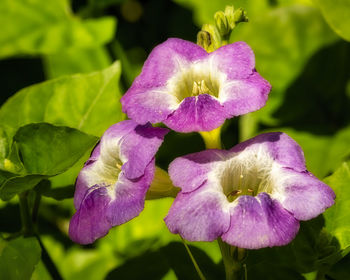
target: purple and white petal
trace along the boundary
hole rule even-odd
[[[283,207],[294,215],[299,220],[308,220],[316,217],[334,204],[335,194],[333,190],[327,185],[318,179],[312,174],[309,172],[299,172],[289,169],[281,170],[281,175],[276,183],[280,185],[281,187],[279,191],[275,193],[275,197],[278,197]]]
[[[163,141],[164,137],[168,132],[170,130],[163,128],[153,127],[149,124],[142,126],[138,125],[134,127],[132,131],[124,136],[120,142],[120,156],[123,161],[122,171],[125,171],[125,176],[129,179],[135,179],[143,175],[145,168],[154,157],[159,148]]]
[[[259,109],[264,106],[271,87],[255,70],[255,61],[253,51],[245,42],[239,42],[224,46],[209,54],[203,49],[197,45],[180,39],[170,39],[154,49],[146,61],[141,74],[135,80],[130,88],[121,100],[124,112],[132,119],[141,124],[148,122],[156,123],[163,122],[172,129],[179,132],[210,131],[222,125],[226,119]]]
[[[222,206],[227,198],[220,193],[212,191],[205,185],[190,193],[179,193],[175,201],[169,211],[168,215],[165,219],[167,226],[172,233],[179,234],[184,238],[190,241],[213,241],[226,232],[230,224],[230,215],[229,211],[222,211]]]
[[[85,196],[82,200],[79,208],[70,221],[69,230],[69,235],[71,239],[75,242],[82,244],[88,244],[94,242],[98,238],[106,235],[111,227],[111,225],[104,213],[105,213],[111,200],[111,198],[106,187],[93,186],[85,194]]]
[[[184,193],[192,192],[208,180],[209,173],[210,173],[217,163],[220,163],[224,160],[228,153],[228,151],[211,149],[200,152],[187,155],[175,159],[169,166],[169,174],[172,181],[174,185],[181,188],[181,192]]]
[[[237,42],[220,47],[215,51],[209,54],[209,56],[212,61],[211,63],[216,66],[218,71],[226,74],[228,80],[237,80],[246,78],[251,75],[253,70],[255,67],[255,57],[252,49],[244,42]]]
[[[268,95],[271,89],[271,87],[269,83],[261,77],[255,70],[252,74],[245,78],[238,80],[234,80],[224,83],[220,92],[219,99],[224,108],[226,115],[230,118],[234,116],[238,116],[244,114],[255,111],[263,107],[268,99]]]
[[[164,121],[179,105],[179,101],[176,96],[169,92],[168,87],[168,81],[179,73],[181,73],[183,68],[187,68],[190,64],[202,58],[207,56],[206,51],[197,45],[188,41],[177,39],[169,39],[155,48],[146,60],[141,73],[134,81],[132,85],[126,93],[121,99],[123,110],[130,118],[143,125],[148,122],[155,123]]]
[[[176,131],[181,132],[204,131],[210,131],[222,125],[226,118],[224,108],[217,99],[207,94],[203,94],[196,96],[188,97],[183,100],[180,105],[173,113],[168,115],[167,119],[163,121],[165,125]]]
[[[257,197],[245,196],[239,197],[237,203],[231,210],[231,224],[229,230],[222,235],[222,240],[234,246],[250,249],[257,249],[267,247],[280,246],[285,245],[294,239],[299,229],[299,221],[290,213],[282,207],[280,203],[276,200],[271,199],[269,195],[265,193],[260,193]]]
[[[246,152],[251,152],[256,155],[260,153],[265,153],[264,157],[269,157],[274,161],[284,167],[290,168],[298,171],[302,172],[306,170],[304,155],[302,150],[300,146],[290,137],[287,134],[279,132],[271,132],[262,134],[243,142],[233,147],[230,151],[237,153]]]
[[[84,166],[77,179],[74,200],[75,207],[77,211],[71,220],[69,232],[72,239],[77,242],[84,244],[90,243],[105,235],[111,227],[122,224],[135,217],[142,211],[146,193],[152,181],[155,170],[155,162],[154,157],[168,130],[161,128],[154,128],[149,124],[142,126],[132,121],[128,120],[113,125],[105,132],[89,159]]]
[[[169,174],[175,186],[181,187],[181,191],[176,198],[174,204],[166,219],[169,229],[173,232],[178,233],[187,239],[207,241],[209,237],[199,230],[202,226],[205,233],[209,231],[202,221],[208,218],[213,228],[212,217],[230,213],[230,228],[221,234],[221,238],[226,242],[234,246],[252,249],[284,245],[290,242],[295,236],[299,228],[299,220],[306,220],[314,218],[334,203],[335,196],[331,188],[316,178],[306,170],[303,153],[299,145],[287,135],[282,133],[265,133],[237,145],[228,151],[216,150],[209,150],[177,158],[170,165]],[[217,234],[222,230],[222,226],[210,229]],[[192,234],[190,223],[195,230]]]
[[[145,196],[153,178],[155,167],[154,160],[146,167],[144,176],[139,180],[135,181],[131,181],[121,173],[115,185],[106,186],[104,185],[96,185],[88,189],[81,203],[79,208],[70,221],[69,234],[73,241],[82,244],[87,244],[91,243],[107,234],[110,228],[124,223],[139,215],[144,207]]]

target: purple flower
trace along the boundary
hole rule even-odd
[[[179,234],[186,239],[192,241],[211,241],[221,237],[223,241],[234,246],[251,249],[284,245],[290,242],[298,232],[299,226],[299,220],[308,220],[317,216],[334,203],[335,194],[328,186],[319,180],[306,170],[303,153],[299,145],[287,135],[282,133],[269,133],[263,134],[237,145],[228,151],[222,150],[208,150],[175,159],[169,167],[169,174],[175,186],[181,187],[181,191],[177,196],[165,220],[170,231]]]
[[[92,243],[97,239],[107,234],[111,227],[124,223],[135,217],[143,210],[146,193],[152,181],[155,170],[155,162],[154,157],[168,130],[163,128],[154,128],[149,124],[142,126],[130,120],[126,120],[111,126],[104,134],[77,178],[74,202],[77,211],[70,221],[69,234],[72,240],[78,243],[85,244]]]
[[[132,119],[141,124],[162,122],[172,129],[179,132],[210,131],[222,125],[226,119],[257,110],[264,106],[270,90],[270,84],[255,71],[255,61],[253,52],[245,42],[238,42],[224,46],[209,54],[201,47],[190,42],[172,38],[156,47],[150,54],[143,67],[142,72],[135,80],[130,88],[121,100],[124,112]]]

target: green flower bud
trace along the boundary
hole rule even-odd
[[[206,31],[199,31],[197,35],[197,44],[202,47],[206,50],[208,50],[210,48],[211,42],[210,34]]]
[[[234,11],[234,20],[236,24],[242,22],[247,22],[248,20],[248,18],[244,9],[242,8],[240,8]]]
[[[154,178],[149,189],[146,194],[146,199],[149,200],[167,197],[176,197],[177,193],[179,192],[180,188],[173,186],[172,182],[167,172],[162,169],[158,167],[156,167]]]
[[[216,25],[217,28],[221,36],[223,36],[227,35],[230,31],[230,27],[229,27],[227,19],[224,13],[225,12],[219,11],[215,13],[214,17]]]
[[[216,26],[209,24],[204,24],[202,27],[202,31],[204,31],[210,34],[210,43],[211,43],[208,48],[204,48],[209,52],[211,52],[219,48],[222,44],[221,40],[221,36]]]
[[[224,13],[228,23],[228,25],[231,30],[235,27],[234,10],[234,6],[227,6],[225,7],[225,11]]]

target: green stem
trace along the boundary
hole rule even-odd
[[[37,235],[35,231],[37,220],[37,218],[41,197],[40,193],[36,193],[33,210],[31,215],[28,203],[28,191],[27,191],[19,194],[19,200],[21,217],[22,225],[22,231],[24,236],[35,236],[37,239],[40,245],[42,253],[41,257],[44,264],[51,276],[55,280],[61,280],[63,279],[57,269],[54,263],[48,253],[38,234]]]
[[[239,141],[241,142],[246,140],[254,136],[256,133],[258,129],[258,120],[256,116],[256,114],[250,113],[249,113],[239,117]]]
[[[239,248],[231,246],[228,244],[224,242],[219,237],[218,242],[222,256],[225,269],[226,279],[227,280],[235,280],[242,279],[243,274],[242,273],[242,267],[243,269],[242,261],[245,257],[245,253],[244,249]]]
[[[211,131],[203,131],[199,132],[203,139],[205,143],[206,148],[209,149],[221,149],[222,145],[221,144],[221,136],[220,138],[221,130],[221,126]]]
[[[206,280],[205,276],[204,276],[199,267],[188,246],[183,238],[180,236],[181,239],[188,253],[195,268],[200,279],[202,280]]]
[[[28,195],[28,191],[26,191],[19,194],[19,201],[21,218],[22,226],[22,231],[24,236],[30,236],[34,234],[34,228],[31,217],[28,202],[28,198],[27,200]]]
[[[39,208],[41,200],[41,194],[39,192],[35,192],[35,198],[33,207],[32,216],[32,221],[34,225],[35,227],[37,223],[37,221]]]
[[[40,245],[42,251],[42,255],[41,257],[44,264],[46,268],[50,274],[53,280],[63,280],[63,279],[54,263],[45,247],[40,238],[39,235],[36,235],[36,237]]]

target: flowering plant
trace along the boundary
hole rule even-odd
[[[276,1],[246,0],[242,9],[235,0],[223,10],[221,1],[138,1],[79,1],[51,0],[48,6],[43,0],[0,0],[0,21],[5,28],[0,32],[0,77],[3,95],[0,118],[0,279],[272,279],[350,279],[348,266],[350,254],[349,167],[350,120],[349,85],[349,6],[343,1]]]

